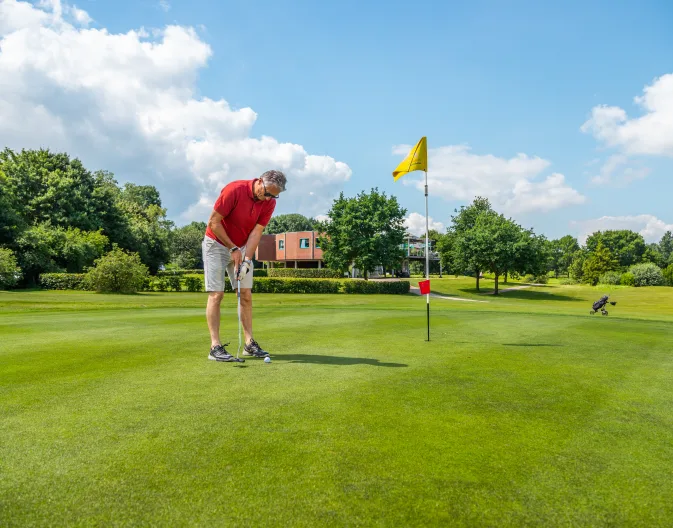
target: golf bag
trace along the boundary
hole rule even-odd
[[[600,310],[602,315],[607,316],[609,312],[604,308],[609,302],[612,306],[616,305],[616,302],[608,301],[609,297],[608,295],[603,295],[599,300],[593,303],[591,313],[592,315]]]

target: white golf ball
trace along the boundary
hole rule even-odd
[[[271,361],[270,357],[265,357],[264,360],[265,363],[270,363]]]

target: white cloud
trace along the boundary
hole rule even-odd
[[[583,221],[572,221],[570,226],[574,227],[578,235],[578,239],[581,244],[585,243],[588,236],[597,231],[614,230],[630,230],[640,233],[647,242],[658,242],[666,231],[673,231],[673,224],[668,224],[653,215],[642,214],[644,215],[624,216],[604,216],[600,218]]]
[[[426,230],[426,216],[412,211],[405,220],[405,225],[408,232],[414,235],[419,236],[424,235]],[[441,222],[435,221],[429,215],[428,220],[429,229],[433,229],[441,233],[445,233],[445,225]]]
[[[620,184],[628,183],[645,178],[649,174],[650,169],[646,167],[639,167],[627,166],[629,163],[629,157],[623,154],[616,154],[609,157],[601,167],[599,173],[591,178],[591,183],[595,185]]]
[[[577,191],[566,184],[563,174],[554,173],[543,179],[538,178],[549,167],[550,162],[541,158],[520,154],[509,159],[501,158],[490,154],[486,155],[473,154],[467,146],[454,145],[428,149],[428,179],[429,193],[450,200],[472,201],[476,196],[488,197],[494,206],[499,207],[509,213],[545,212],[564,207],[584,203],[587,199]],[[420,190],[424,190],[424,177],[416,177],[413,173],[402,178],[405,185],[414,185]],[[402,145],[394,148],[392,153],[402,156],[408,153],[412,146]]]
[[[319,214],[314,217],[317,221],[322,222],[329,222],[331,221],[328,215],[323,214]]]
[[[160,0],[158,5],[164,12],[168,12],[171,8],[171,7],[170,3],[166,0]]]
[[[592,109],[591,118],[582,125],[581,130],[586,133],[592,133],[595,138],[607,146],[620,148],[627,155],[640,154],[669,156],[673,157],[673,74],[666,74],[654,80],[651,85],[645,87],[643,95],[634,98],[635,103],[645,111],[643,116],[635,118],[629,118],[625,110],[619,107],[603,105],[597,106]]]
[[[196,79],[212,55],[212,50],[191,27],[172,26],[148,31],[142,28],[115,35],[106,30],[81,27],[92,21],[86,12],[54,0],[44,1],[38,5],[12,0],[0,0],[0,146],[18,149],[42,147],[79,157],[89,168],[112,170],[119,180],[157,185],[172,217],[186,221],[205,218],[222,186],[231,180],[254,177],[269,169],[281,169],[288,175],[288,188],[279,201],[278,210],[312,215],[326,210],[351,175],[349,166],[328,156],[310,155],[301,145],[279,142],[270,136],[251,137],[257,114],[250,108],[233,109],[226,101],[196,96]]]

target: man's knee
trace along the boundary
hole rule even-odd
[[[241,297],[241,301],[244,303],[248,303],[252,301],[252,290],[249,288],[241,288],[241,293],[240,291]]]
[[[209,302],[211,303],[220,304],[224,295],[224,292],[210,292],[209,295]]]

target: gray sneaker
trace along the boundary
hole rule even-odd
[[[233,356],[227,352],[225,348],[229,343],[222,345],[217,345],[211,349],[207,359],[223,362],[230,362],[236,360]]]
[[[247,344],[245,346],[242,353],[243,356],[250,356],[258,358],[264,358],[269,356],[270,354],[262,349],[257,342],[253,339]]]

